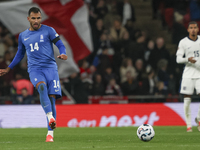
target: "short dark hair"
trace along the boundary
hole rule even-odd
[[[188,26],[189,28],[190,24],[196,24],[198,28],[198,23],[194,21],[190,21],[192,22],[189,22]]]
[[[28,12],[29,17],[31,13],[31,12],[36,13],[40,12],[41,13],[40,9],[36,7],[31,7]]]

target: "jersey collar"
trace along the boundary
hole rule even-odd
[[[188,36],[187,36],[189,40],[193,41],[195,40],[193,40]],[[198,35],[197,38],[195,41],[199,40],[198,39]]]

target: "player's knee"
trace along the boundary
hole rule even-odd
[[[192,96],[190,95],[184,95],[184,98],[190,98]]]
[[[47,84],[43,81],[39,82],[36,84],[36,88],[37,90],[42,83],[46,85]],[[44,87],[44,86],[43,85],[43,87]]]
[[[44,83],[42,83],[38,85],[38,91],[39,91],[43,92],[46,87],[46,84]]]
[[[49,95],[49,97],[57,98],[56,97],[55,95]]]

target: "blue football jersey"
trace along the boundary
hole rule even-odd
[[[41,25],[41,26],[38,30],[34,31],[31,31],[28,29],[21,33],[20,33],[18,41],[18,50],[22,51],[20,52],[22,53],[26,52],[28,61],[28,72],[29,72],[33,69],[35,69],[40,68],[38,69],[45,68],[52,68],[57,69],[57,65],[54,56],[53,45],[52,41],[57,37],[59,36],[53,28],[45,25]]]

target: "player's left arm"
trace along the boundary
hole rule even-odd
[[[58,47],[60,54],[60,55],[56,57],[63,60],[67,60],[68,56],[66,54],[66,49],[63,43],[60,39],[59,37],[55,37],[59,39],[58,40],[56,43],[53,43]]]
[[[56,32],[51,26],[49,29],[49,35],[52,42],[58,47],[60,54],[60,55],[56,57],[63,60],[67,60],[68,56],[66,54],[66,49],[58,34]]]

